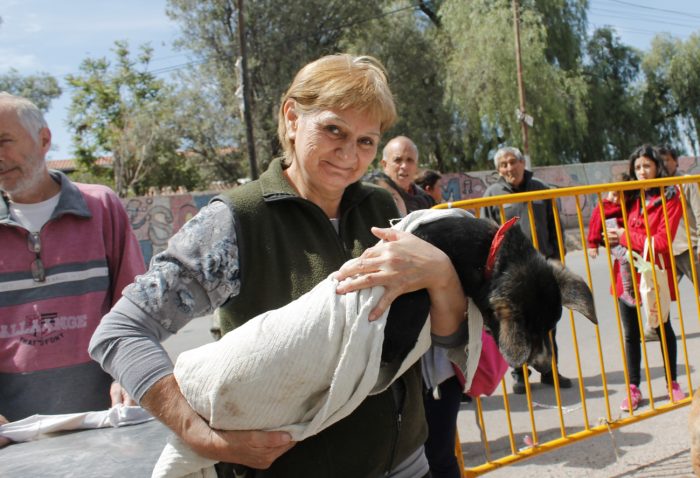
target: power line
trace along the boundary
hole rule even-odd
[[[683,23],[689,16],[698,17],[698,15],[670,9],[661,9],[647,6],[623,0],[592,0],[589,5],[588,11],[588,32],[592,31],[603,26],[614,29],[618,35],[627,37],[626,43],[634,45],[635,41],[631,41],[630,36],[638,38],[652,38],[660,34],[670,34],[677,37],[684,38],[698,31],[698,24]],[[643,45],[638,45],[639,48],[646,49]]]
[[[632,17],[629,12],[624,12],[603,8],[597,7],[591,11],[599,12],[599,14],[605,14],[606,17],[627,20],[631,20],[654,23],[655,24],[660,24],[693,29],[697,29],[698,25],[696,24],[678,23],[659,16],[649,16],[645,14],[637,14]]]
[[[689,17],[696,18],[700,19],[700,14],[695,14],[668,9],[664,9],[652,7],[647,6],[621,0],[608,0],[612,2],[623,5],[635,7],[648,10],[670,13],[680,15],[684,17]]]

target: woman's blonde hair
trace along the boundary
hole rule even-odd
[[[370,56],[354,56],[347,54],[336,54],[322,57],[306,65],[297,73],[288,90],[282,97],[278,117],[278,136],[288,162],[293,156],[293,142],[287,137],[287,127],[284,111],[284,105],[290,98],[296,102],[296,109],[299,114],[328,109],[342,110],[353,109],[367,113],[380,121],[380,132],[384,133],[394,125],[397,116],[392,94],[388,85],[386,70],[378,60]]]

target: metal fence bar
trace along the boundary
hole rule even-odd
[[[641,343],[642,358],[648,389],[649,407],[642,410],[630,410],[628,414],[614,417],[610,406],[610,391],[599,325],[595,327],[595,339],[602,385],[602,397],[594,398],[587,397],[580,348],[573,312],[570,312],[570,325],[579,386],[583,425],[581,430],[570,430],[565,421],[561,392],[558,380],[556,359],[553,364],[555,383],[556,408],[559,420],[560,437],[540,442],[538,436],[537,415],[530,386],[527,366],[523,367],[526,384],[526,396],[529,426],[533,438],[518,449],[516,434],[516,425],[513,420],[505,378],[501,382],[503,405],[507,427],[506,433],[511,454],[495,458],[488,440],[486,419],[480,399],[476,399],[477,419],[481,431],[486,460],[481,465],[466,467],[460,455],[463,477],[478,476],[536,455],[574,443],[643,420],[648,419],[689,404],[693,391],[683,315],[680,304],[680,291],[676,280],[674,288],[678,302],[680,333],[685,367],[690,393],[684,400],[656,403],[654,399],[646,342],[642,332]],[[628,213],[624,200],[625,192],[638,190],[644,204],[644,189],[654,187],[662,189],[680,184],[693,184],[700,181],[700,175],[629,182],[610,183],[548,190],[474,199],[439,205],[438,208],[458,207],[471,210],[479,217],[482,207],[497,206],[503,223],[505,219],[504,205],[519,202],[526,202],[534,246],[538,248],[532,201],[551,201],[555,219],[556,232],[562,263],[564,263],[565,237],[559,218],[559,209],[557,201],[561,198],[573,199],[578,225],[578,232],[584,251],[586,272],[589,286],[594,290],[590,263],[585,253],[586,243],[585,223],[579,198],[583,195],[597,197],[600,215],[604,218],[601,200],[603,192],[617,191],[621,194],[622,216],[627,244],[631,244],[628,223]],[[613,301],[613,312],[617,327],[620,354],[627,399],[631,401],[629,374],[625,357],[624,333],[614,277],[614,265],[609,244],[605,240],[605,248]],[[600,418],[595,426],[590,423],[589,406],[597,400],[603,400],[605,416]],[[661,327],[661,346],[667,381],[670,388],[670,366],[664,328]],[[636,273],[632,275],[640,331],[644,331]],[[691,260],[694,277],[689,278],[693,284],[697,311],[700,319],[699,285],[695,265]],[[681,194],[681,200],[686,236],[691,244],[685,200]],[[672,238],[668,222],[665,197],[662,201],[669,244]],[[646,205],[643,210],[646,233],[650,236]],[[675,261],[670,253],[673,277],[678,277]],[[628,254],[631,266],[634,267],[634,259],[629,249]],[[456,443],[456,453],[462,454],[461,443]],[[602,224],[603,234],[607,237],[607,228],[603,219]]]

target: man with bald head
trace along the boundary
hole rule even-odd
[[[409,213],[416,210],[430,208],[435,205],[434,199],[414,183],[418,168],[418,150],[414,142],[406,136],[397,136],[389,141],[384,148],[381,163],[384,172],[401,188],[404,193],[404,202]]]
[[[119,198],[106,186],[73,183],[61,172],[49,170],[44,159],[51,145],[51,133],[40,110],[29,100],[0,91],[0,423],[22,419],[34,414],[59,414],[105,409],[125,399],[118,384],[88,356],[88,343],[101,318],[121,296],[121,290],[146,269],[139,245],[132,231],[128,216]],[[8,442],[0,437],[0,447]]]

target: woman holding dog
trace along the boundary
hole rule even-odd
[[[666,224],[660,188],[649,188],[644,190],[646,206],[642,205],[642,197],[638,191],[625,192],[630,210],[628,218],[628,225],[631,244],[627,243],[624,228],[608,229],[608,239],[612,247],[618,244],[642,254],[647,238],[644,215],[645,208],[650,232],[656,254],[656,264],[660,257],[667,266],[669,284],[673,283]],[[625,351],[630,383],[629,397],[623,399],[620,409],[627,411],[637,409],[642,398],[642,394],[639,388],[641,377],[640,371],[641,355],[640,332],[640,318],[637,312],[637,307],[619,299],[619,307],[625,335]],[[653,179],[668,176],[664,164],[655,148],[649,145],[644,145],[634,150],[629,159],[629,176],[635,180]],[[671,380],[670,392],[674,401],[682,400],[685,396],[677,382],[676,362],[677,358],[676,336],[668,317],[664,323],[664,328]],[[671,240],[675,236],[682,213],[677,187],[664,187]],[[621,296],[624,290],[619,266],[616,262],[614,269],[617,295]],[[655,328],[656,335],[661,337],[660,327]],[[671,298],[675,301],[674,290],[671,286]],[[639,284],[639,275],[637,275],[637,284]]]
[[[396,122],[395,108],[383,66],[374,58],[332,54],[302,67],[282,98],[278,116],[278,134],[285,155],[273,161],[259,179],[226,193],[204,208],[171,239],[167,250],[155,257],[149,271],[124,290],[124,297],[103,320],[91,343],[91,354],[142,404],[199,454],[222,462],[246,465],[246,476],[265,477],[290,476],[347,477],[372,476],[411,477],[429,475],[423,447],[427,433],[423,414],[420,364],[414,365],[385,392],[367,398],[352,414],[317,435],[296,444],[283,432],[214,430],[190,408],[173,378],[172,364],[159,342],[193,319],[221,308],[223,333],[265,311],[286,305],[340,268],[337,279],[346,279],[336,292],[341,293],[381,284],[387,290],[369,319],[377,319],[398,295],[425,288],[431,297],[431,332],[459,343],[466,306],[459,279],[448,257],[440,250],[410,234],[388,229],[389,221],[399,214],[389,193],[359,181],[375,157],[382,135]],[[219,464],[219,476],[232,476],[234,465]]]

